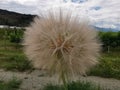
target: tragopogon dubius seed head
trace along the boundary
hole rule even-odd
[[[85,73],[89,68],[93,66],[98,62],[97,59],[99,55],[100,48],[100,44],[97,37],[97,31],[90,27],[87,22],[83,21],[76,15],[76,16],[72,14],[72,12],[68,10],[64,11],[63,9],[59,9],[55,11],[52,11],[52,10],[45,14],[44,14],[40,17],[35,19],[31,26],[27,28],[26,32],[25,30],[24,42],[25,48],[25,52],[29,59],[30,61],[31,59],[34,66],[34,67],[42,69],[45,69],[53,73],[57,73],[61,74],[61,71],[63,74],[63,72],[70,76],[70,75],[85,74]]]

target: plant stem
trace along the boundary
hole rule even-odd
[[[64,87],[65,90],[68,90],[67,83],[64,71],[62,69],[62,74],[61,72],[62,76],[61,77]]]

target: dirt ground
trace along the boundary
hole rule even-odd
[[[42,90],[42,87],[48,83],[58,83],[57,80],[57,76],[51,77],[49,77],[45,71],[34,70],[34,71],[30,73],[31,72],[26,72],[22,73],[18,72],[12,72],[8,71],[0,70],[0,80],[8,81],[9,80],[14,77],[18,78],[16,79],[20,79],[22,80],[22,84],[19,90]],[[90,76],[84,77],[80,76],[79,79],[82,81],[89,81],[93,83],[94,84],[98,85],[103,88],[106,89],[107,87],[107,90],[120,90],[120,80],[118,80],[110,78],[109,79],[107,78],[103,78],[94,76]],[[78,77],[74,79],[74,80],[78,80]]]

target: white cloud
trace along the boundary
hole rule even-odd
[[[7,3],[14,2],[24,5],[32,5],[36,4],[38,0],[1,0],[0,4],[1,3]]]
[[[0,8],[13,10],[16,11],[24,13],[37,13],[37,15],[40,11],[41,10],[45,9],[52,6],[58,6],[63,5],[63,7],[70,7],[75,8],[77,13],[80,13],[80,16],[82,11],[82,15],[88,17],[91,21],[92,25],[93,24],[99,23],[99,26],[103,27],[107,27],[109,28],[110,26],[115,28],[119,28],[120,30],[120,27],[117,26],[120,26],[120,0],[0,0]],[[77,1],[74,3],[70,2],[72,1]],[[65,1],[69,1],[67,3],[63,2]],[[104,25],[100,23],[99,22],[105,23],[104,24]],[[14,3],[14,5],[11,5],[11,3]]]

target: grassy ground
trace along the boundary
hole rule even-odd
[[[13,30],[7,30],[7,34],[5,31],[6,30],[0,30],[0,68],[2,69],[14,71],[25,71],[33,69],[32,65],[31,64],[27,59],[22,50],[22,46],[18,43],[14,43],[16,42],[16,41],[16,37],[13,38],[9,39],[11,34],[13,34]],[[120,52],[120,48],[116,50],[113,48],[115,50],[109,49],[115,52],[105,53],[103,53],[100,59],[100,63],[88,73],[88,75],[92,75],[99,76],[103,77],[112,78],[120,79]],[[23,32],[22,30],[22,34],[20,31],[18,34],[18,35],[20,34],[22,38]],[[15,41],[15,42],[11,42],[11,40],[12,39],[12,41]]]
[[[22,50],[22,47],[20,43],[10,42],[11,41],[7,39],[9,38],[8,36],[6,40],[6,37],[1,37],[3,33],[0,33],[0,65],[0,69],[8,70],[13,71],[19,71],[21,72],[26,71],[34,69],[33,68],[31,64],[27,59]],[[88,71],[88,75],[100,76],[102,77],[113,78],[120,79],[120,52],[118,49],[113,52],[107,53],[102,53],[101,57],[100,58],[100,63],[89,72]],[[96,86],[92,84],[89,82],[82,82],[78,81],[76,82],[72,82],[67,85],[68,89],[69,90],[101,90],[99,86]],[[14,79],[7,82],[0,81],[0,90],[18,90],[19,87],[21,83],[21,81]],[[49,84],[44,87],[44,90],[64,90],[64,87],[59,85],[55,85]],[[2,38],[4,39],[1,39]]]
[[[27,59],[25,55],[24,55],[22,50],[22,46],[19,44],[12,43],[8,41],[0,40],[0,68],[7,70],[16,71],[24,71],[31,70],[33,69],[31,64]],[[100,63],[88,73],[88,75],[92,75],[99,76],[103,77],[112,78],[120,79],[120,52],[112,52],[108,53],[103,53],[100,59]]]
[[[96,86],[92,84],[89,82],[82,82],[78,81],[76,82],[72,82],[67,84],[67,86],[68,90],[99,90],[103,90],[99,88],[101,87],[97,86]],[[55,85],[49,84],[45,86],[43,90],[65,90],[64,86],[63,85],[59,86],[61,85]]]
[[[22,50],[22,48],[20,44],[15,45],[17,44],[13,43],[11,43],[8,41],[4,42],[3,40],[0,40],[0,68],[7,70],[16,71],[22,71],[31,70],[32,69],[32,65],[31,64],[27,59]]]
[[[113,78],[120,79],[120,52],[111,52],[109,53],[105,53],[101,56],[100,61],[100,62],[96,67],[92,69],[88,75],[101,76],[102,77]]]
[[[18,90],[21,84],[21,80],[16,80],[18,79],[14,78],[13,79],[7,82],[0,81],[0,90]]]

